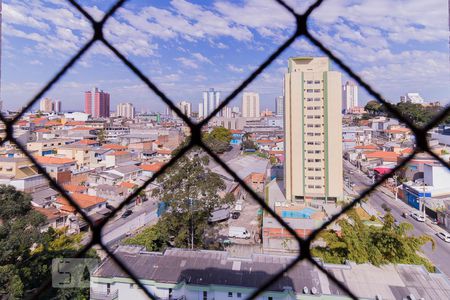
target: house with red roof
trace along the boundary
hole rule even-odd
[[[72,159],[63,157],[43,156],[34,156],[37,161],[47,172],[56,182],[61,183],[65,183],[71,181],[72,171],[76,169],[76,161]]]

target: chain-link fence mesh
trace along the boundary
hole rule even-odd
[[[118,259],[102,241],[101,236],[104,225],[151,183],[153,182],[181,157],[194,146],[200,147],[233,177],[249,195],[253,197],[265,211],[278,221],[295,239],[299,245],[300,253],[293,261],[257,289],[248,298],[253,299],[262,293],[298,263],[303,260],[307,260],[318,268],[345,293],[353,299],[357,299],[354,293],[338,280],[311,256],[310,249],[311,243],[319,233],[367,196],[396,172],[403,167],[419,152],[426,152],[445,166],[450,166],[430,149],[427,140],[428,131],[438,125],[449,113],[450,108],[446,107],[427,125],[419,128],[388,102],[373,87],[368,84],[326,46],[313,36],[308,29],[308,21],[311,14],[315,9],[322,5],[323,0],[317,0],[302,14],[297,13],[294,9],[281,0],[273,0],[295,17],[296,23],[296,31],[229,95],[224,100],[212,113],[197,124],[193,123],[160,89],[104,37],[103,28],[107,20],[121,7],[125,4],[126,0],[119,0],[111,7],[100,21],[96,21],[93,17],[74,0],[67,0],[74,7],[91,23],[94,33],[92,37],[28,103],[12,120],[8,120],[0,113],[0,120],[4,123],[6,130],[6,137],[1,141],[1,145],[8,141],[16,145],[44,176],[49,181],[50,185],[64,197],[88,223],[92,232],[92,237],[88,244],[81,249],[75,257],[83,257],[92,246],[98,244],[125,273],[129,275],[148,297],[152,299],[158,299],[148,291],[125,263]],[[277,214],[273,211],[259,195],[255,192],[224,162],[202,141],[201,130],[210,120],[241,92],[297,39],[301,36],[305,37],[378,101],[383,104],[387,112],[410,128],[415,137],[415,148],[413,152],[387,174],[349,203],[344,206],[340,213],[335,215],[325,222],[306,239],[299,237],[293,229]],[[190,127],[191,133],[190,143],[185,146],[166,164],[147,181],[130,195],[105,219],[96,225],[71,197],[62,186],[57,183],[14,136],[13,125],[48,91],[61,79],[64,75],[96,42],[104,44],[108,48],[162,100],[171,109]],[[51,280],[47,279],[29,298],[38,298],[51,287]]]

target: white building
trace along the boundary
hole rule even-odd
[[[260,103],[259,94],[255,92],[245,92],[243,93],[242,104],[242,117],[260,117]]]
[[[188,117],[191,117],[192,113],[192,103],[187,101],[182,101],[178,103],[178,107],[183,114]]]
[[[277,96],[275,99],[275,112],[277,116],[283,116],[284,114],[284,97],[282,96]]]
[[[198,118],[204,118],[204,112],[203,103],[199,103],[198,108]]]
[[[210,88],[208,91],[204,91],[203,94],[203,117],[207,117],[209,115],[219,106],[220,102],[220,93],[219,91],[215,91],[214,88]],[[220,113],[215,116],[220,116]]]
[[[113,254],[131,269],[146,290],[150,292],[157,299],[190,300],[220,300],[227,299],[236,300],[247,299],[257,288],[275,276],[277,272],[291,263],[297,257],[287,255],[253,254],[246,259],[233,257],[225,251],[169,249],[162,253],[144,251],[143,247],[131,246],[120,246]],[[319,261],[320,266],[332,274],[340,274],[335,278],[353,292],[357,298],[365,299],[443,299],[450,288],[450,283],[445,274],[441,273],[430,274],[423,266],[413,265],[386,265],[378,267],[368,264],[357,264],[350,261],[343,265],[325,264]],[[303,261],[296,264],[275,283],[254,299],[261,300],[330,299],[349,299],[347,295],[341,291],[337,285],[309,262]],[[109,256],[96,268],[90,278],[90,299],[100,300],[111,299],[149,299],[140,288]]]
[[[117,105],[117,109],[116,114],[118,117],[128,118],[129,119],[133,119],[135,115],[135,110],[134,106],[130,103],[121,103]]]
[[[348,81],[347,81],[345,85],[343,85],[342,89],[343,93],[342,97],[343,103],[343,108],[346,113],[355,107],[358,107],[358,87],[354,82]]]
[[[424,103],[424,99],[421,97],[419,93],[408,93],[404,96],[401,96],[400,99],[401,102],[408,102],[416,104],[422,104]]]
[[[222,117],[227,118],[232,118],[232,111],[231,107],[227,106],[226,106],[223,108],[221,113]]]

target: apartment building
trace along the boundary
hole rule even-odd
[[[259,94],[255,92],[244,92],[242,98],[242,117],[246,118],[250,117],[251,118],[255,118],[260,117],[260,103]]]
[[[287,201],[297,200],[302,201],[325,201],[330,200],[335,201],[342,198],[343,190],[342,143],[342,128],[341,105],[342,101],[341,84],[341,73],[330,70],[329,58],[324,57],[295,57],[289,59],[288,71],[285,75],[284,82],[285,104],[285,189]]]

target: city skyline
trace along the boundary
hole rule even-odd
[[[145,7],[141,5],[125,5],[107,24],[106,36],[137,65],[175,102],[185,99],[196,105],[201,101],[203,91],[211,87],[221,90],[222,100],[293,31],[293,20],[275,4],[255,1],[246,1],[239,6],[218,1],[209,6],[178,0],[167,3],[158,3],[158,7]],[[411,1],[403,6],[405,13],[399,16],[399,2],[390,3],[381,0],[377,5],[384,13],[389,22],[375,22],[378,14],[371,12],[371,3],[367,2],[357,5],[345,1],[335,4],[326,4],[342,14],[326,12],[321,8],[313,14],[312,31],[327,45],[332,45],[332,50],[390,101],[397,102],[400,96],[410,92],[418,92],[428,101],[440,101],[444,104],[448,103],[449,88],[438,78],[448,78],[448,32],[445,11],[437,9],[433,13],[433,18],[421,15],[422,7],[419,2]],[[16,109],[26,103],[38,90],[67,60],[88,37],[90,30],[81,16],[68,6],[37,1],[46,11],[50,17],[43,16],[33,3],[18,3],[4,0],[3,15],[4,29],[3,82],[2,97],[5,109]],[[66,110],[78,110],[79,92],[90,89],[92,85],[101,86],[115,96],[111,106],[132,100],[137,110],[164,111],[164,104],[102,47],[95,47],[88,52],[61,81],[43,97],[62,99]],[[290,57],[311,55],[316,56],[321,54],[305,40],[299,39],[247,88],[260,93],[262,107],[272,107],[274,97],[281,95],[282,83],[280,79],[286,70],[285,61]],[[225,22],[216,29],[207,26],[197,36],[193,27],[182,28],[169,24],[160,17],[166,12],[172,19],[189,24],[197,18],[188,19],[183,13],[195,11],[203,12],[213,19],[224,18]],[[87,0],[83,5],[98,17],[106,10],[106,5]],[[55,13],[57,8],[67,12],[68,20],[80,23],[73,28],[61,21]],[[237,12],[237,7],[260,22],[254,23],[242,19]],[[371,99],[364,90],[360,89],[360,102],[362,106]],[[142,43],[142,47],[127,47],[130,37]],[[315,25],[333,24],[327,32],[317,31]],[[166,26],[169,31],[165,34],[153,31],[154,26]],[[127,30],[128,36],[113,33],[120,25]],[[359,19],[351,16],[352,11],[368,17]],[[155,17],[153,23],[143,19],[144,14]],[[413,28],[402,37],[402,26]],[[431,67],[425,72],[417,72],[425,64]],[[239,94],[230,105],[238,104],[241,98]],[[440,5],[427,5],[428,10]],[[343,82],[349,79],[343,73]],[[32,21],[24,22],[24,17]]]

